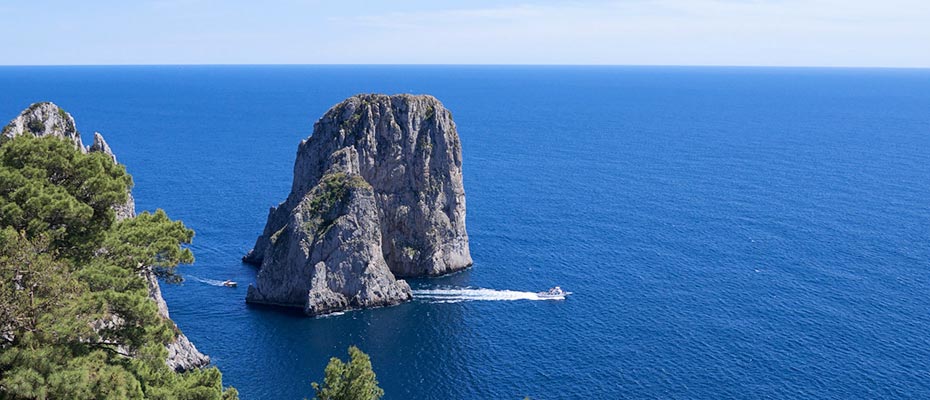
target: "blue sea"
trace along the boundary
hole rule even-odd
[[[355,344],[368,353],[387,399],[792,399],[930,398],[930,70],[624,67],[290,66],[142,66],[134,67],[0,67],[0,119],[7,121],[32,102],[51,100],[73,114],[86,142],[99,130],[134,177],[137,205],[140,210],[163,209],[195,230],[195,264],[179,269],[187,281],[163,288],[173,319],[246,399],[299,399],[312,396],[311,381],[320,381],[327,361]],[[411,281],[420,296],[411,303],[311,320],[281,309],[245,305],[245,286],[255,280],[256,270],[240,261],[264,226],[268,208],[287,197],[297,144],[311,134],[314,121],[333,105],[356,93],[432,93],[452,111],[461,137],[473,269],[446,277]],[[531,293],[557,285],[575,293],[564,301],[533,301]],[[214,285],[227,278],[241,283],[237,290]]]

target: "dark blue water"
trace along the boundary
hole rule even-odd
[[[310,381],[320,379],[327,359],[354,344],[368,352],[388,399],[553,399],[596,398],[719,399],[930,398],[930,70],[510,67],[18,67],[0,69],[0,117],[9,120],[32,101],[51,100],[73,113],[87,141],[99,129],[134,176],[139,209],[163,208],[195,229],[195,265],[182,268],[188,282],[164,288],[172,317],[245,398],[301,398],[311,395]],[[254,281],[255,270],[239,261],[261,231],[269,207],[287,196],[297,143],[311,133],[313,122],[331,105],[360,92],[433,93],[453,111],[462,140],[473,270],[448,277],[414,282],[415,288],[478,288],[534,292],[557,284],[576,293],[564,302],[490,300],[507,297],[507,293],[483,291],[479,301],[447,302],[424,299],[400,306],[316,319],[244,304],[245,290],[209,286],[204,279]]]

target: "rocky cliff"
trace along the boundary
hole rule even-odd
[[[247,301],[303,307],[311,315],[349,308],[393,304],[410,299],[409,286],[394,277],[435,276],[464,269],[472,264],[465,227],[465,197],[462,182],[461,147],[451,113],[433,96],[395,95],[359,95],[350,98],[330,109],[314,126],[313,134],[298,146],[291,192],[284,202],[270,210],[265,229],[253,248],[242,260],[261,267],[255,286],[250,288]],[[334,185],[340,188],[334,198],[330,190]],[[315,224],[306,229],[306,221],[323,221]]]
[[[73,142],[77,148],[84,152],[99,152],[107,155],[117,164],[116,157],[100,133],[95,132],[93,144],[89,146],[84,146],[72,116],[56,105],[50,102],[41,102],[32,105],[22,112],[0,131],[0,144],[17,136],[27,134],[38,136],[57,136]],[[210,361],[209,357],[199,352],[183,333],[179,333],[175,341],[167,346],[169,357],[166,361],[169,366],[177,371],[191,370],[207,365]],[[158,304],[159,313],[164,319],[169,319],[167,305],[162,297],[159,284],[154,274],[149,271],[144,277],[148,283],[150,298]],[[135,217],[135,207],[134,200],[130,190],[126,203],[115,207],[117,220]]]

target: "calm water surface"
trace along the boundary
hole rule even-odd
[[[195,230],[195,264],[181,269],[188,281],[164,289],[173,319],[246,399],[311,397],[310,381],[320,379],[327,359],[354,344],[369,353],[388,399],[642,399],[720,399],[930,398],[930,70],[540,67],[0,67],[0,117],[7,121],[33,101],[52,100],[73,114],[86,142],[100,130],[135,179],[137,206],[143,210],[163,209]],[[263,227],[268,209],[288,195],[297,143],[311,134],[313,121],[344,97],[367,92],[434,94],[452,110],[463,142],[464,174],[474,269],[451,276],[412,282],[416,290],[452,290],[446,299],[424,298],[399,306],[312,320],[276,309],[245,306],[245,285],[255,279],[256,270],[239,262]],[[505,300],[554,285],[576,292],[565,302]],[[237,290],[209,284],[225,278],[241,282]],[[476,301],[460,301],[463,288],[479,289]]]

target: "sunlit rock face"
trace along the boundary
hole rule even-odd
[[[321,304],[349,304],[322,308],[328,310],[393,304],[410,298],[408,287],[394,278],[440,275],[464,269],[472,264],[465,227],[465,196],[462,181],[462,162],[460,141],[450,112],[433,96],[395,95],[357,95],[333,107],[315,124],[313,134],[298,146],[291,192],[285,201],[271,210],[263,233],[243,260],[261,267],[256,285],[250,290],[249,301],[304,307],[308,314],[315,314],[313,298],[319,297]],[[346,244],[330,243],[319,235],[306,235],[297,239],[296,225],[300,219],[327,219],[320,215],[309,215],[307,204],[322,193],[321,188],[335,173],[350,181],[338,215],[356,223],[336,227],[345,228],[335,240],[349,239],[366,241],[364,261],[354,260],[345,265],[369,262],[370,269],[355,269],[384,275],[378,279],[368,281],[369,275],[342,274],[343,270],[311,256],[317,246],[347,251]],[[332,296],[311,295],[324,280],[317,274],[324,271],[329,276],[346,276],[345,283],[334,284],[326,277],[328,290],[345,295],[347,300],[328,300]],[[308,297],[302,306],[298,297]],[[352,293],[363,293],[357,300]]]

